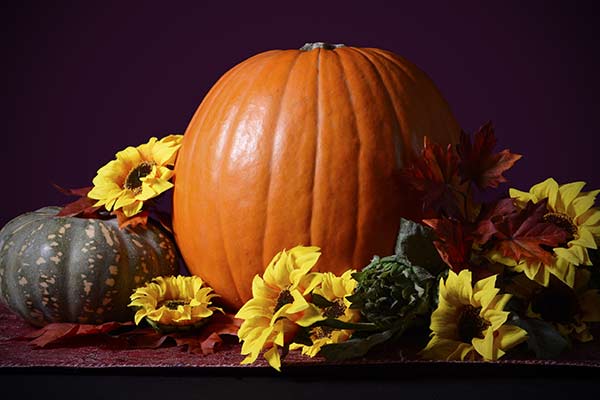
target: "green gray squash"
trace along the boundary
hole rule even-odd
[[[150,222],[146,227],[128,227],[120,230],[116,219],[101,220],[72,217],[57,217],[60,207],[46,207],[19,216],[7,223],[0,231],[0,299],[14,312],[36,326],[42,326],[51,322],[71,322],[95,324],[111,321],[126,321],[132,319],[133,312],[127,305],[134,290],[157,276],[175,275],[176,271],[176,247],[172,239],[157,225]]]

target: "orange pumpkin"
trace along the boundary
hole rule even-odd
[[[374,48],[359,48],[317,43],[305,45],[301,50],[272,50],[251,57],[226,73],[207,94],[187,128],[177,162],[173,207],[173,223],[177,243],[190,271],[206,280],[222,298],[225,305],[237,309],[251,297],[251,284],[254,276],[262,273],[270,260],[279,251],[301,244],[321,246],[323,254],[315,269],[339,274],[350,268],[359,269],[368,264],[373,255],[388,255],[393,253],[401,215],[408,211],[396,175],[403,162],[422,146],[424,135],[442,144],[457,142],[460,129],[447,104],[429,78],[413,64],[390,52]]]

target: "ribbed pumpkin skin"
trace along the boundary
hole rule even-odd
[[[403,201],[403,188],[397,184],[397,172],[407,158],[422,146],[424,134],[442,144],[457,142],[460,129],[447,104],[429,78],[415,66],[392,53],[377,49],[343,47],[332,50],[319,48],[308,51],[276,50],[259,54],[241,63],[225,74],[205,97],[187,128],[177,162],[173,223],[178,246],[191,272],[204,278],[231,308],[237,309],[251,297],[251,283],[254,276],[261,273],[276,252],[301,244],[321,246],[323,254],[315,269],[340,273],[350,268],[359,269],[368,264],[373,255],[392,255],[402,212],[407,211]]]
[[[162,275],[173,275],[176,271],[176,245],[156,226],[150,223],[145,228],[137,227],[120,230],[115,219],[103,220],[68,217],[56,217],[59,207],[46,207],[36,211],[20,215],[5,225],[0,232],[0,299],[12,310],[34,325],[42,326],[50,322],[74,322],[96,324],[108,321],[131,321],[134,313],[127,306],[132,291],[155,277]]]

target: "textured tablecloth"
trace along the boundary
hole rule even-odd
[[[190,354],[181,347],[167,346],[155,349],[133,349],[125,347],[103,337],[82,337],[71,339],[66,343],[37,349],[21,337],[37,330],[0,304],[0,368],[8,369],[37,368],[68,368],[91,369],[124,368],[168,368],[191,369],[204,368],[208,369],[223,368],[248,369],[269,368],[267,363],[261,358],[254,364],[247,366],[239,365],[243,358],[239,353],[240,347],[235,338],[225,340],[221,347],[213,354],[206,355]],[[291,352],[284,361],[284,367],[301,367],[366,366],[371,365],[380,367],[388,365],[424,368],[428,366],[440,368],[474,365],[490,367],[509,368],[516,365],[521,366],[530,365],[588,367],[600,367],[600,344],[596,342],[579,346],[559,360],[504,359],[494,363],[472,362],[435,362],[418,360],[408,351],[387,351],[367,357],[343,362],[328,362],[321,358],[312,359],[302,356],[297,352]]]

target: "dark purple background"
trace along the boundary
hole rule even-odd
[[[514,185],[523,189],[551,175],[561,182],[587,180],[589,189],[600,187],[600,176],[596,171],[598,94],[600,87],[597,14],[587,3],[515,2],[419,2],[389,1],[285,2],[281,0],[267,2],[173,2],[124,1],[112,2],[45,2],[16,4],[12,10],[4,10],[4,60],[2,158],[2,203],[0,225],[20,213],[67,200],[50,186],[51,181],[66,187],[88,186],[97,169],[113,158],[117,151],[129,145],[139,145],[151,137],[182,132],[205,94],[221,75],[236,64],[256,53],[277,48],[299,48],[306,42],[323,41],[384,48],[404,56],[429,73],[451,105],[460,124],[470,132],[490,118],[495,124],[501,146],[526,155],[509,175]]]

